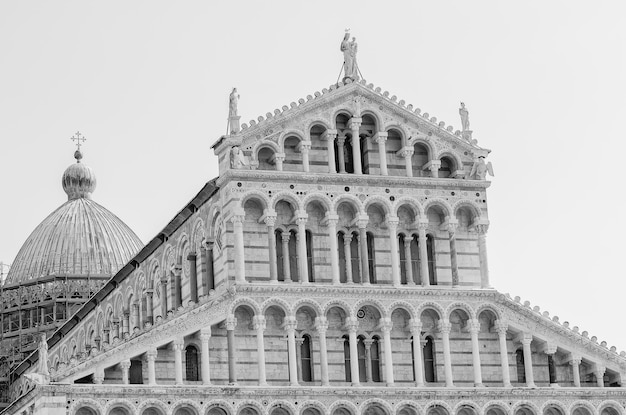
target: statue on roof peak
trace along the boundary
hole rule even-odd
[[[344,72],[344,79],[349,78],[354,81],[359,79],[358,71],[358,67],[356,59],[356,55],[358,50],[358,45],[354,36],[350,42],[350,33],[347,29],[339,49],[343,52],[344,58],[343,70]]]
[[[238,116],[238,103],[240,96],[238,93],[236,88],[233,88],[229,96],[229,112],[227,133],[234,134],[238,133],[240,131],[240,127],[239,122],[240,116]]]

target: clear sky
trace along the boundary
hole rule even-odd
[[[74,161],[71,137],[78,129],[86,136],[83,161],[95,170],[99,182],[93,198],[119,216],[147,243],[218,170],[210,145],[226,131],[229,90],[236,85],[241,95],[239,109],[243,123],[335,83],[343,60],[338,46],[347,27],[359,42],[359,66],[365,79],[458,129],[460,100],[466,102],[475,139],[493,151],[489,157],[496,175],[488,192],[491,227],[487,238],[492,286],[521,297],[620,349],[626,349],[626,332],[620,319],[625,291],[625,171],[620,160],[626,151],[624,124],[626,109],[626,3],[622,1],[409,1],[405,2],[277,1],[143,1],[36,1],[2,0],[0,4],[0,261],[11,262],[34,227],[67,199],[59,182],[64,169]]]

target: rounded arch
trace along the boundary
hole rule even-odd
[[[320,402],[318,401],[311,400],[307,400],[301,404],[299,415],[309,415],[304,413],[308,409],[315,409],[319,411],[318,415],[326,415],[327,413],[325,406]]]
[[[210,413],[214,409],[220,409],[225,412],[226,415],[232,415],[236,412],[235,411],[232,405],[228,402],[224,400],[212,400],[210,404],[207,407],[205,411],[205,415],[214,415]]]
[[[282,132],[281,132],[277,141],[280,149],[284,149],[284,142],[286,138],[290,137],[294,137],[298,138],[301,142],[304,141],[308,141],[308,134],[307,134],[303,131],[296,129],[289,129]]]
[[[422,218],[425,216],[425,212],[423,206],[415,199],[411,197],[407,196],[403,196],[398,198],[393,202],[392,207],[392,212],[398,217],[398,210],[403,206],[409,206],[413,212],[415,216],[416,222],[418,218]]]
[[[69,414],[76,415],[86,415],[79,412],[82,408],[87,408],[95,412],[95,414],[99,415],[103,414],[103,409],[96,400],[88,398],[81,398],[72,403],[71,407],[68,411]]]
[[[320,118],[316,118],[311,120],[305,125],[305,131],[310,132],[310,130],[314,127],[318,125],[328,130],[332,129],[331,126],[331,122],[327,121],[329,120],[324,120]]]
[[[483,410],[484,415],[510,415],[511,413],[510,407],[506,403],[502,401],[488,401],[484,406],[484,412]]]
[[[332,129],[337,129],[337,126],[336,121],[338,117],[338,116],[343,115],[347,117],[349,119],[353,117],[352,110],[347,107],[338,107],[332,115],[331,121],[332,125]]]
[[[337,196],[332,207],[333,213],[335,213],[338,207],[343,203],[347,203],[352,206],[355,210],[357,214],[364,214],[363,206],[362,202],[355,196],[351,194],[342,194]]]
[[[352,307],[346,302],[338,299],[333,299],[326,302],[323,306],[323,313],[325,317],[326,315],[330,309],[336,307],[342,309],[345,313],[347,318],[348,317],[353,317],[352,311]]]
[[[251,408],[256,411],[258,415],[262,415],[266,413],[263,408],[260,404],[253,400],[243,400],[237,405],[236,412],[237,415],[252,415],[248,413],[246,413],[245,409]]]
[[[389,316],[387,313],[387,308],[378,300],[370,298],[360,299],[353,305],[352,310],[352,316],[356,316],[358,311],[363,307],[368,306],[374,307],[379,313],[382,318],[388,318]]]
[[[184,231],[178,236],[177,240],[176,249],[176,256],[177,258],[183,255],[183,252],[185,248],[189,242],[189,235]]]
[[[569,414],[574,415],[597,415],[596,409],[589,401],[581,400],[576,400],[570,405],[570,409]],[[584,411],[588,411],[588,414]]]
[[[428,301],[429,302],[426,302],[420,303],[416,311],[416,316],[419,316],[418,317],[422,315],[424,311],[428,310],[432,310],[438,317],[441,320],[443,316],[447,315],[442,307],[437,303]]]
[[[417,144],[422,145],[426,148],[428,152],[428,156],[429,160],[433,160],[435,153],[436,155],[436,149],[432,143],[418,136],[409,140],[408,146],[414,147]]]
[[[276,400],[269,406],[267,412],[269,415],[273,415],[273,411],[278,408],[285,409],[288,413],[290,415],[295,415],[299,414],[297,409],[294,405],[289,402],[285,400]],[[274,415],[278,415],[280,413],[278,413]]]
[[[415,319],[417,316],[415,308],[409,303],[403,300],[395,301],[387,307],[387,313],[390,317],[395,310],[401,309],[407,312],[411,319]]]
[[[396,404],[396,410],[395,415],[423,415],[423,410],[415,401],[403,400]]]
[[[459,170],[461,169],[463,165],[462,161],[458,155],[453,153],[448,150],[443,150],[438,154],[436,158],[440,160],[445,157],[446,157],[453,161],[454,164],[456,168],[455,170]]]
[[[302,201],[301,204],[305,210],[310,203],[315,202],[319,202],[328,212],[332,211],[333,207],[333,201],[327,196],[322,194],[316,193],[310,193],[305,196]]]
[[[364,401],[361,405],[361,412],[363,415],[394,415],[393,407],[386,401],[378,398],[371,398]],[[372,413],[368,412],[369,407],[378,407],[383,409],[384,414],[381,414],[376,412]]]
[[[268,148],[276,153],[281,153],[281,147],[279,147],[277,143],[267,139],[265,140],[261,140],[253,144],[250,150],[253,160],[258,160],[258,153],[264,148]]]
[[[481,415],[482,413],[481,409],[475,402],[468,400],[462,400],[455,405],[454,410],[454,415]]]
[[[474,216],[474,219],[478,218],[479,220],[482,216],[481,209],[479,205],[475,202],[470,200],[465,199],[463,200],[459,200],[455,202],[452,206],[452,210],[455,217],[456,217],[458,210],[464,207],[469,209]]]
[[[233,315],[237,308],[241,306],[247,306],[253,310],[255,316],[261,315],[261,310],[257,302],[251,298],[245,297],[240,297],[232,302],[228,309],[228,314]]]
[[[384,126],[384,131],[388,133],[391,129],[396,130],[399,132],[402,139],[403,146],[407,146],[408,144],[408,139],[411,135],[403,125],[395,123],[391,124],[389,124]]]
[[[432,198],[427,201],[424,205],[424,212],[427,213],[430,208],[436,206],[442,209],[444,213],[445,216],[451,217],[452,208],[448,202],[446,200],[438,198]]]
[[[358,408],[357,408],[355,404],[349,401],[345,400],[339,400],[334,402],[333,402],[328,409],[328,413],[331,415],[335,415],[335,411],[336,411],[341,408],[343,408],[347,410],[351,415],[355,415],[359,414]]]
[[[363,118],[364,116],[368,116],[372,117],[376,125],[378,131],[374,131],[373,134],[375,134],[379,132],[380,131],[384,131],[383,128],[383,117],[380,115],[374,110],[370,108],[366,109],[362,109],[361,112],[360,117]]]
[[[381,207],[387,217],[393,210],[391,202],[387,199],[381,196],[377,195],[371,195],[367,197],[363,203],[363,210],[367,213],[368,208],[373,205]]]
[[[193,400],[189,399],[182,399],[176,402],[175,402],[172,408],[171,413],[174,415],[178,415],[177,411],[181,409],[188,409],[194,414],[192,415],[197,415],[201,414],[201,409],[199,405]]]
[[[300,308],[307,306],[312,308],[316,312],[319,317],[323,316],[325,313],[324,311],[318,302],[307,298],[303,298],[305,299],[300,299],[295,302],[291,307],[294,315],[297,313]]]
[[[442,400],[434,400],[429,403],[424,409],[424,415],[452,415],[452,409],[449,404]],[[445,411],[444,413],[439,409],[443,409]]]
[[[445,315],[447,320],[449,320],[452,312],[455,310],[459,309],[465,312],[470,319],[475,319],[476,317],[474,311],[467,303],[461,302],[454,302],[447,307],[445,311]]]
[[[497,307],[492,304],[488,303],[482,303],[476,308],[475,312],[476,318],[480,317],[481,313],[488,311],[492,312],[498,320],[502,320],[502,312]]]
[[[191,242],[192,250],[197,253],[201,245],[202,240],[206,238],[205,229],[205,224],[203,219],[198,215],[193,224],[191,228],[192,229],[190,238]]]
[[[273,297],[264,301],[261,305],[261,311],[264,315],[269,307],[275,306],[281,309],[285,314],[285,316],[289,316],[293,315],[292,306],[286,301],[281,298],[277,297]]]
[[[144,401],[141,401],[137,408],[137,413],[140,415],[144,415],[144,411],[148,409],[155,409],[160,412],[160,415],[165,415],[168,413],[165,405],[160,401],[156,399],[150,399],[150,398]]]
[[[560,402],[556,400],[547,400],[542,406],[540,411],[540,415],[568,415],[566,407]]]
[[[107,414],[111,413],[114,409],[118,408],[122,408],[128,412],[128,414],[134,414],[136,409],[134,405],[129,401],[125,399],[114,399],[106,403],[103,411]]]
[[[261,205],[263,209],[267,209],[271,204],[269,197],[263,191],[252,189],[245,192],[242,196],[239,203],[239,208],[244,209],[245,204],[250,200],[254,200],[258,201]]]
[[[539,409],[533,402],[526,400],[516,402],[511,409],[511,413],[515,415],[539,415]]]
[[[624,408],[617,401],[611,400],[605,400],[599,405],[597,411],[599,415],[624,415]],[[611,409],[614,411],[616,412],[612,412]]]
[[[272,196],[271,205],[272,209],[276,209],[277,202],[284,201],[290,204],[294,211],[302,210],[302,206],[301,202],[293,192],[285,191],[281,191]]]

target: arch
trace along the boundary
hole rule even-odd
[[[186,247],[189,242],[189,238],[188,234],[184,231],[179,234],[179,235],[177,239],[176,250],[176,258],[183,256],[183,253]]]
[[[149,409],[153,409],[159,415],[167,415],[167,409],[164,404],[160,401],[156,399],[148,399],[139,403],[137,410],[138,415],[154,415],[150,413],[146,413]]]
[[[549,400],[544,403],[541,408],[541,415],[568,415],[567,410],[564,405],[560,402],[556,400]]]
[[[344,193],[337,196],[332,207],[332,211],[336,214],[337,209],[341,204],[345,202],[352,206],[355,210],[357,214],[363,214],[364,212],[362,202],[355,196],[351,194]]]
[[[333,207],[333,201],[327,196],[322,194],[316,193],[309,193],[302,199],[301,204],[305,212],[308,205],[313,202],[319,202],[326,210],[328,212],[332,211]]]
[[[403,206],[407,206],[411,207],[415,216],[416,222],[420,218],[425,218],[425,212],[423,206],[415,199],[408,196],[403,196],[398,198],[393,202],[392,207],[392,211],[397,217],[399,208]]]
[[[300,410],[299,415],[327,415],[326,409],[320,401],[309,400],[302,403]],[[310,410],[317,411],[317,413],[314,413]]]
[[[573,402],[570,406],[570,415],[596,415],[597,413],[595,408],[590,402],[583,400],[578,400]]]
[[[265,314],[269,307],[275,306],[279,308],[284,312],[285,316],[289,316],[293,315],[292,308],[290,304],[286,301],[281,298],[277,297],[273,297],[266,300],[262,303],[261,308],[262,314]]]
[[[421,136],[417,136],[409,141],[407,145],[413,147],[417,144],[423,145],[428,150],[428,154],[429,160],[433,160],[434,159],[434,155],[437,153],[436,149],[433,144],[425,139],[420,137]]]
[[[264,148],[268,148],[276,153],[281,153],[281,147],[276,143],[270,140],[261,140],[252,145],[250,149],[253,160],[258,160],[258,152]]]
[[[361,408],[361,415],[393,415],[394,413],[392,406],[387,402],[381,399],[375,398],[371,398],[362,403]]]
[[[368,208],[373,205],[382,207],[385,214],[387,216],[394,210],[390,201],[381,196],[375,195],[370,195],[363,203],[363,210],[367,213]]]
[[[624,415],[624,410],[622,406],[616,401],[612,400],[606,400],[599,405],[597,410],[599,415]]]
[[[342,309],[345,313],[347,318],[348,317],[353,317],[354,315],[352,312],[352,308],[347,302],[337,299],[333,299],[325,303],[323,307],[323,315],[326,316],[329,310],[332,308],[336,307]]]
[[[434,400],[427,405],[424,410],[425,415],[452,415],[452,409],[449,404],[444,401],[440,400]]]
[[[82,406],[78,408],[72,413],[75,415],[99,415],[100,411],[96,409],[89,406]]]
[[[511,413],[515,415],[539,415],[539,409],[533,402],[526,400],[522,400],[517,402],[513,405],[511,409]]]
[[[375,299],[369,298],[364,298],[366,299],[361,299],[356,302],[353,306],[352,311],[352,315],[356,316],[358,311],[365,306],[370,306],[376,309],[382,318],[386,318],[390,316],[387,315],[387,310],[385,306],[379,301]]]
[[[452,208],[448,202],[446,200],[438,198],[431,198],[433,199],[428,199],[428,200],[424,205],[424,212],[427,214],[428,211],[431,207],[436,206],[442,209],[444,213],[444,217],[445,216],[451,217]]]
[[[389,124],[384,126],[384,131],[388,133],[391,130],[397,130],[400,134],[402,141],[402,145],[404,146],[408,146],[408,140],[406,139],[412,135],[405,129],[404,125],[393,123],[395,124]]]
[[[305,126],[305,131],[310,132],[311,129],[317,125],[321,126],[327,130],[334,129],[332,128],[331,127],[331,122],[327,121],[328,120],[323,120],[319,118],[315,118],[315,119],[309,121]]]
[[[383,126],[383,117],[381,116],[375,111],[371,109],[363,109],[361,112],[360,117],[362,118],[365,116],[369,116],[373,118],[377,128],[377,131],[374,131],[374,135],[380,131],[384,131],[382,130]]]
[[[245,204],[250,200],[254,199],[260,203],[263,209],[267,209],[268,206],[272,203],[266,194],[258,190],[250,190],[245,193],[242,196],[239,203],[239,208],[244,209]]]
[[[164,270],[166,271],[175,265],[175,260],[173,252],[174,252],[174,249],[170,243],[168,243],[163,249],[162,257],[162,261],[161,262],[163,265]]]
[[[268,415],[295,415],[299,412],[291,403],[285,400],[278,400],[273,402],[270,406],[267,411]],[[281,411],[273,412],[277,409],[283,409],[287,414]]]
[[[190,399],[182,399],[184,400],[177,401],[174,405],[171,411],[172,415],[198,415],[201,413],[201,409],[195,401]]]
[[[495,315],[498,320],[502,320],[502,312],[497,307],[492,304],[488,303],[482,303],[476,308],[475,313],[476,317],[478,318],[482,312],[489,311],[490,311]]]
[[[244,400],[238,405],[236,411],[236,415],[261,415],[265,413],[261,405],[256,402],[252,400]]]
[[[253,299],[246,297],[240,297],[233,301],[228,309],[228,314],[233,316],[236,310],[239,306],[247,306],[251,308],[255,315],[262,315],[261,310],[258,304]]]
[[[296,129],[289,129],[281,132],[277,140],[278,147],[284,150],[284,142],[286,138],[290,137],[294,137],[298,138],[301,142],[304,141],[308,141],[308,135],[303,131]],[[309,131],[310,129],[305,130]]]
[[[135,409],[134,405],[130,402],[124,399],[116,399],[107,403],[103,411],[108,415],[120,415],[124,412],[112,412],[120,408],[127,412],[125,415],[130,415],[135,413]]]
[[[474,215],[474,220],[482,218],[481,207],[477,203],[470,200],[457,200],[452,206],[452,210],[455,218],[459,209],[464,207],[469,208]]]
[[[301,202],[293,192],[281,191],[275,194],[274,194],[271,200],[271,205],[272,209],[276,209],[276,204],[281,201],[284,201],[290,204],[294,211],[302,210]]]
[[[332,129],[337,129],[337,125],[336,123],[338,116],[343,115],[347,117],[349,119],[353,117],[352,111],[349,108],[345,107],[338,107],[332,115]]]
[[[403,300],[398,300],[389,305],[386,312],[389,317],[396,310],[401,309],[407,312],[411,319],[415,319],[417,315],[414,307],[409,303]]]
[[[462,161],[458,155],[446,149],[443,150],[435,157],[440,160],[444,157],[446,157],[450,159],[454,163],[456,168],[455,170],[461,170],[463,165]],[[450,172],[454,174],[454,171]]]
[[[416,311],[416,316],[420,317],[423,313],[423,312],[427,310],[431,310],[437,314],[438,319],[441,320],[444,315],[447,315],[444,310],[438,303],[432,302],[424,302],[420,304],[419,305]]]
[[[206,407],[205,415],[232,415],[235,411],[230,403],[224,400],[214,400]],[[218,409],[223,411],[222,414],[213,410]]]
[[[484,415],[511,415],[510,407],[504,402],[500,401],[490,401],[484,405]]]
[[[422,415],[422,409],[417,403],[413,401],[405,400],[398,402],[396,406],[396,410],[395,415]]]
[[[465,312],[470,319],[475,319],[476,317],[474,313],[474,311],[467,303],[461,302],[454,302],[447,307],[445,313],[446,319],[449,320],[452,312],[458,309],[459,309]]]
[[[291,307],[294,315],[297,314],[298,310],[303,307],[308,306],[312,308],[316,312],[318,317],[324,316],[325,313],[320,304],[313,300],[306,298],[302,299],[298,299]]]
[[[87,398],[82,398],[72,403],[72,406],[68,412],[68,413],[76,415],[93,415],[88,412],[83,413],[79,412],[82,408],[87,408],[95,412],[96,415],[100,415],[104,412],[102,412],[102,408],[96,400]]]
[[[358,408],[350,401],[343,400],[339,400],[332,403],[328,409],[328,413],[331,415],[355,415],[359,414]],[[342,408],[345,411],[341,411]]]
[[[455,405],[454,410],[454,415],[477,415],[481,414],[481,410],[474,402],[467,400],[463,400]]]

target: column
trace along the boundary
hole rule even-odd
[[[388,217],[387,221],[387,225],[389,230],[390,252],[391,259],[392,281],[394,286],[398,287],[401,283],[400,275],[399,254],[397,228],[399,221],[398,217],[392,216],[394,217]]]
[[[210,241],[206,243],[207,248],[206,253],[207,254],[206,261],[206,274],[207,272],[206,279],[207,283],[206,294],[209,295],[210,291],[215,289],[215,283],[214,260],[214,241]]]
[[[277,171],[283,171],[283,164],[285,157],[284,153],[276,153],[274,157],[274,159]]]
[[[158,352],[156,348],[152,348],[147,351],[146,354],[148,377],[148,385],[156,385],[156,359],[158,355]]]
[[[449,239],[450,249],[451,262],[452,276],[452,283],[453,287],[459,287],[459,280],[457,260],[456,237],[457,223],[449,223],[448,226]]]
[[[452,368],[451,362],[450,343],[449,336],[451,329],[451,323],[445,321],[439,322],[439,329],[442,336],[443,347],[444,361],[444,367],[446,387],[454,387],[453,381]]]
[[[374,341],[375,340],[369,339],[365,340],[364,339],[365,352],[365,356],[366,378],[366,382],[372,382],[373,378],[372,374],[371,355],[371,346]]]
[[[362,218],[358,220],[359,236],[360,264],[361,262],[361,284],[370,284],[369,263],[368,253],[367,236],[367,232],[366,228],[370,218]]]
[[[338,149],[338,153],[339,173],[346,173],[345,168],[345,152],[344,148],[345,144],[345,137],[338,137],[337,140]]]
[[[176,292],[176,303],[175,301],[176,306],[175,311],[183,305],[182,300],[182,263],[178,263],[174,268],[175,294]]]
[[[344,235],[344,255],[345,259],[346,277],[346,282],[350,284],[353,283],[352,267],[351,254],[351,248],[352,234],[345,232]]]
[[[495,325],[499,336],[500,353],[501,363],[501,367],[504,387],[512,387],[510,377],[510,372],[508,358],[507,342],[506,335],[508,328],[508,324],[503,321],[497,320]]]
[[[523,346],[524,363],[525,367],[526,382],[528,387],[537,387],[534,383],[533,368],[531,347],[532,335],[524,333],[520,340]]]
[[[103,333],[104,337],[103,342],[103,348],[105,348],[111,343],[110,332],[111,328],[107,326],[103,328]]]
[[[236,364],[235,332],[237,321],[234,315],[229,315],[226,321],[227,337],[228,356],[229,378],[229,384],[233,385],[237,383]]]
[[[488,228],[489,224],[480,224],[476,226],[478,234],[478,238],[479,258],[480,262],[481,284],[481,288],[490,288],[489,276],[487,254],[486,239],[486,235]]]
[[[173,343],[173,347],[175,364],[175,385],[183,385],[183,375],[182,358],[182,354],[184,347],[184,341],[181,337],[181,339],[175,339]]]
[[[136,302],[132,304],[132,312],[133,321],[132,332],[134,332],[135,328],[139,329],[141,324],[140,323],[139,308],[139,304],[140,303]]]
[[[474,382],[475,386],[479,387],[483,387],[482,379],[481,366],[480,353],[479,348],[478,335],[480,328],[480,324],[478,320],[472,319],[469,323],[469,329],[471,337],[472,353],[473,366],[474,378]]]
[[[243,224],[245,218],[243,214],[232,216],[231,220],[233,224],[234,232],[234,239],[235,251],[234,255],[235,265],[235,279],[236,283],[245,283],[245,266],[244,247]]]
[[[298,239],[298,254],[299,274],[299,278],[300,282],[305,284],[309,283],[308,268],[307,248],[306,243],[306,224],[308,219],[308,215],[304,212],[301,212],[296,219],[296,221],[298,228],[297,241]]]
[[[332,279],[332,284],[339,284],[340,282],[339,258],[338,253],[337,231],[336,226],[338,222],[338,215],[334,214],[327,214],[325,219],[325,223],[328,229],[329,246],[330,250],[330,256]]]
[[[424,376],[423,357],[421,339],[422,324],[421,321],[412,319],[410,322],[410,329],[413,339],[413,350],[414,372],[417,387],[424,387]]]
[[[328,165],[329,173],[336,173],[335,157],[334,144],[335,139],[337,136],[337,130],[327,130],[321,135],[321,140],[325,140],[327,143],[327,149]]]
[[[113,326],[113,332],[114,340],[119,339],[120,337],[120,323],[119,319],[116,318],[112,320]]]
[[[326,334],[328,327],[328,322],[325,317],[316,317],[315,322],[315,328],[318,333],[320,348],[320,360],[321,378],[322,386],[329,386],[328,363],[328,356],[327,347]]]
[[[289,372],[290,386],[298,386],[297,377],[297,359],[296,352],[295,335],[295,331],[297,324],[295,317],[285,317],[285,329],[287,332],[288,340]]]
[[[209,296],[209,289],[207,279],[207,249],[205,240],[204,239],[200,245],[200,266],[202,290],[202,296]]]
[[[104,372],[104,368],[97,368],[94,373],[93,376],[93,380],[95,384],[101,384],[104,382],[105,376]]]
[[[160,281],[161,283],[161,293],[160,297],[161,303],[161,315],[164,320],[167,316],[168,307],[167,304],[167,278],[165,274],[164,272],[164,274]]]
[[[200,330],[201,350],[201,373],[202,381],[203,385],[211,385],[210,370],[210,349],[211,327],[209,326],[204,328]]]
[[[386,132],[378,132],[373,138],[378,145],[378,149],[380,161],[380,174],[387,176],[388,174],[388,170],[386,154],[386,144],[388,133]]]
[[[414,155],[414,149],[412,148],[405,147],[402,151],[402,155],[405,159],[405,168],[407,176],[408,177],[413,177],[412,158],[413,153]]]
[[[350,365],[352,386],[360,386],[360,382],[358,362],[358,351],[357,344],[358,342],[356,334],[358,326],[358,321],[354,318],[347,318],[346,326],[349,332]]]
[[[418,222],[418,234],[419,242],[418,240],[419,250],[419,262],[422,286],[426,287],[430,285],[430,279],[428,263],[428,255],[427,244],[428,246],[426,231],[428,227],[428,222]]]
[[[178,308],[177,297],[178,299],[177,291],[178,287],[176,281],[176,277],[173,271],[174,270],[171,270],[169,275],[170,275],[169,281],[170,287],[170,302],[171,308],[170,310],[174,311]]]
[[[557,345],[550,343],[546,343],[544,347],[544,352],[547,356],[548,360],[548,368],[549,380],[550,386],[558,386],[558,382],[557,373],[556,367],[554,363],[554,356],[557,350]]]
[[[597,387],[602,388],[604,388],[604,376],[606,369],[606,368],[595,363],[594,374],[596,377]]]
[[[413,278],[412,269],[411,245],[413,238],[409,236],[404,238],[404,246],[403,248],[405,252],[405,270],[407,282],[408,285],[415,285],[415,282]]]
[[[257,352],[258,366],[259,386],[263,386],[267,385],[266,372],[265,352],[264,341],[264,331],[266,327],[266,321],[264,316],[255,316],[253,319],[254,328],[256,332],[257,342]]]
[[[281,236],[282,238],[283,263],[283,274],[285,282],[291,282],[290,266],[289,253],[289,246],[290,232],[282,232]]]
[[[122,329],[122,336],[125,337],[127,333],[130,333],[130,311],[129,309],[125,309],[123,310]]]
[[[393,362],[392,355],[391,338],[390,334],[393,326],[391,319],[387,318],[382,319],[380,324],[380,328],[383,334],[383,339],[385,351],[384,355],[385,363],[385,375],[388,386],[394,386]]]
[[[129,384],[129,371],[131,363],[129,359],[119,362],[122,373],[122,384]]]
[[[153,309],[154,305],[153,304],[153,299],[154,291],[151,287],[150,289],[146,290],[146,322],[150,324],[150,325],[154,324]]]
[[[361,124],[362,118],[358,117],[352,117],[349,123],[350,128],[352,133],[352,146],[353,158],[354,174],[362,175],[361,156],[361,150],[359,133],[359,129]]]
[[[307,142],[301,142],[300,145],[300,149],[302,156],[303,171],[305,172],[309,172],[310,171],[309,160],[309,153],[311,146],[311,142],[309,141]]]
[[[197,257],[195,252],[190,252],[187,257],[189,263],[190,277],[190,299],[195,303],[199,302],[198,301],[197,276]]]
[[[581,386],[580,375],[580,365],[582,361],[581,357],[576,355],[571,355],[571,359],[569,362],[572,367],[574,385],[575,387],[579,387]]]
[[[275,229],[276,215],[268,216],[270,215],[266,216],[264,221],[267,226],[268,237],[269,259],[270,281],[272,283],[277,283],[277,259],[276,246]]]
[[[431,176],[434,178],[438,178],[438,171],[441,164],[440,160],[431,160],[428,164],[431,171]]]
[[[296,347],[295,346],[296,352],[297,373],[298,375],[297,380],[299,383],[303,381],[302,378],[302,345],[304,341],[304,339],[300,337],[295,339]]]

